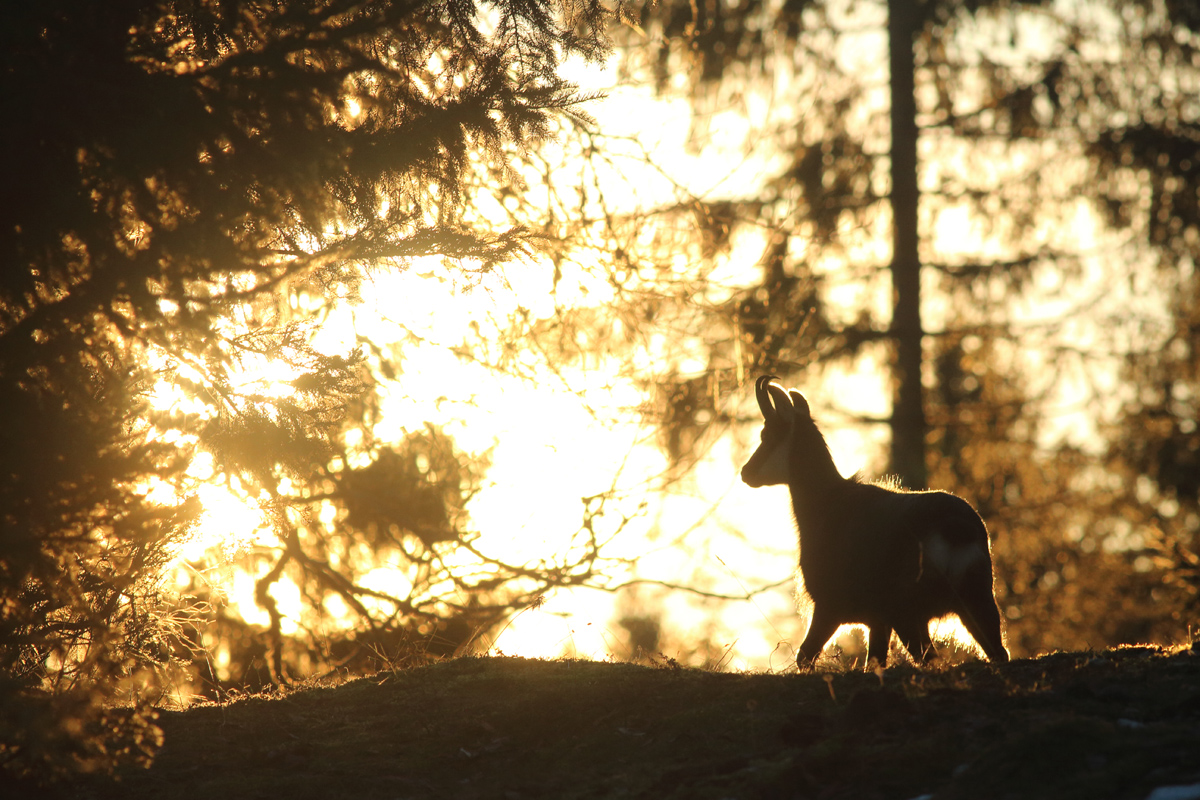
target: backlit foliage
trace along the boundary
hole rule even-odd
[[[346,2],[339,0],[118,0],[109,3],[21,3],[0,13],[0,97],[7,119],[0,136],[5,178],[0,189],[0,410],[0,681],[6,701],[0,716],[0,770],[27,781],[68,770],[104,768],[152,752],[156,734],[141,706],[117,713],[105,701],[157,674],[163,691],[222,647],[235,671],[262,668],[268,680],[286,680],[289,646],[329,660],[343,644],[330,631],[301,631],[296,645],[286,645],[271,587],[288,571],[317,608],[334,593],[358,616],[355,630],[380,638],[423,640],[454,624],[451,649],[546,587],[583,579],[586,564],[488,565],[489,584],[462,566],[487,557],[473,554],[461,507],[478,470],[435,428],[389,443],[365,437],[375,383],[398,375],[353,345],[333,353],[312,344],[333,302],[355,300],[369,266],[403,271],[416,257],[442,257],[442,269],[479,276],[530,251],[539,239],[518,221],[498,224],[478,211],[484,197],[510,195],[522,185],[513,161],[558,128],[581,121],[579,94],[557,74],[565,58],[603,55],[605,8],[596,3]],[[260,506],[269,524],[248,557],[261,564],[255,597],[271,618],[265,629],[231,622],[215,596],[167,580],[164,570],[193,532],[202,511],[196,491],[204,482],[222,484]],[[359,566],[371,548],[388,548],[413,578],[408,593],[366,589]]]
[[[921,16],[915,40],[921,243],[928,465],[931,485],[959,492],[980,507],[993,532],[998,579],[1015,653],[1183,638],[1195,627],[1198,553],[1196,387],[1196,259],[1200,228],[1195,193],[1200,75],[1197,18],[1186,4],[1163,2],[1008,3],[916,2],[644,3],[637,16],[653,47],[628,38],[624,67],[667,97],[687,97],[695,109],[692,146],[712,147],[737,109],[749,120],[743,155],[771,166],[746,187],[713,190],[673,210],[695,222],[690,264],[700,290],[721,265],[759,253],[755,279],[730,286],[726,303],[708,304],[705,290],[677,296],[680,306],[657,314],[691,320],[691,367],[665,379],[664,445],[674,459],[698,441],[715,442],[712,421],[733,422],[738,392],[758,373],[790,375],[785,383],[811,389],[866,360],[889,365],[894,341],[888,280],[889,164],[886,28],[889,11],[907,5]],[[886,416],[866,409],[862,397],[891,394],[891,379],[839,399],[850,421],[874,439]]]

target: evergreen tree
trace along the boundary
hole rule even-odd
[[[5,178],[0,186],[0,410],[0,691],[0,767],[9,778],[29,781],[150,756],[158,737],[144,704],[119,711],[108,701],[195,648],[197,620],[166,583],[164,570],[198,520],[197,465],[208,458],[213,472],[267,503],[278,535],[267,576],[297,564],[365,611],[364,590],[302,531],[314,503],[332,503],[347,524],[340,535],[413,552],[414,559],[443,564],[438,548],[471,547],[456,519],[470,482],[451,443],[435,430],[391,447],[376,442],[352,465],[345,457],[345,431],[366,424],[374,376],[361,349],[332,355],[312,347],[310,334],[334,300],[355,297],[368,264],[403,268],[415,256],[442,255],[448,267],[484,272],[534,247],[535,236],[516,224],[497,228],[473,204],[521,181],[512,165],[523,149],[551,134],[555,118],[574,119],[581,96],[557,74],[564,58],[603,55],[606,10],[595,3],[347,2],[340,0],[125,0],[90,4],[67,1],[7,5],[0,20],[0,97],[7,121],[0,135]],[[450,575],[418,609],[403,597],[369,628],[436,626],[455,614],[436,595],[450,590],[460,605],[482,604],[488,619],[549,585],[572,582],[587,572],[513,567],[490,578]],[[269,363],[284,364],[290,391],[267,391],[244,379]],[[273,612],[274,679],[285,679],[277,612]],[[505,579],[525,580],[519,590],[500,592]],[[274,610],[265,578],[259,599]],[[488,600],[464,599],[486,588]]]

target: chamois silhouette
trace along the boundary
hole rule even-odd
[[[910,492],[840,476],[824,438],[812,418],[807,401],[799,392],[782,388],[774,376],[763,376],[756,381],[756,395],[764,420],[760,446],[743,467],[741,477],[748,486],[788,485],[800,539],[800,571],[813,606],[810,626],[796,657],[801,668],[811,664],[841,624],[866,624],[869,634],[868,659],[885,665],[892,631],[916,661],[924,663],[936,656],[929,633],[929,621],[953,612],[991,660],[1005,663],[1010,657],[1003,643],[1000,616],[992,591],[992,570],[987,527],[973,507],[960,497],[941,491]]]

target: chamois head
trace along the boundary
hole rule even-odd
[[[776,376],[762,376],[756,380],[756,397],[764,419],[760,445],[742,469],[741,478],[750,487],[787,484],[790,476],[789,462],[795,436],[814,428],[807,400],[796,390],[787,391],[778,384]]]

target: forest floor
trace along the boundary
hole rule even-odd
[[[119,781],[73,786],[70,796],[90,800],[186,800],[472,798],[516,800],[539,798],[1010,798],[1130,798],[1160,800],[1200,799],[1200,645],[1188,649],[1128,648],[1102,652],[1054,654],[998,666],[975,662],[928,670],[902,665],[880,673],[740,674],[586,661],[467,657],[269,698],[257,697],[160,715],[166,743],[151,769],[124,774]]]

